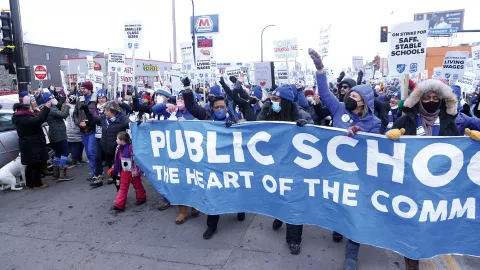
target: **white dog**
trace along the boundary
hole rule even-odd
[[[21,154],[17,158],[4,166],[0,170],[0,185],[1,185],[0,189],[3,190],[9,188],[12,190],[22,190],[22,187],[16,187],[16,184],[25,185],[26,178],[25,177],[25,173],[26,165],[21,165]],[[22,179],[20,182],[20,175]]]

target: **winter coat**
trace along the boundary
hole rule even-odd
[[[68,142],[82,142],[82,133],[81,135],[80,129],[75,123],[73,119],[73,115],[75,108],[73,105],[69,107],[69,115],[66,119],[66,128],[67,138]]]
[[[374,102],[375,115],[381,120],[381,124],[380,133],[384,134],[388,126],[389,122],[388,116],[390,111],[390,106],[389,101],[381,102],[377,99],[375,99]]]
[[[38,116],[35,116],[26,106],[22,105],[15,113],[12,119],[13,124],[15,125],[17,130],[19,147],[21,155],[21,161],[22,165],[31,165],[40,163],[49,159],[46,147],[46,141],[42,126],[42,125],[46,120],[51,110],[47,107],[43,108]]]
[[[308,124],[312,124],[314,123],[312,118],[309,113],[306,112],[300,107],[295,103],[293,103],[292,106],[292,122],[296,122],[297,120],[302,119],[307,120]],[[267,116],[271,113],[273,113],[272,104],[270,101],[266,101],[263,106],[262,109],[257,118],[257,121],[268,121],[269,117]]]
[[[122,131],[126,131],[129,127],[130,121],[127,115],[123,112],[118,113],[113,122],[110,122],[110,119],[107,119],[106,115],[102,115],[97,117],[95,117],[89,112],[87,116],[89,121],[97,125],[102,125],[102,136],[100,142],[102,149],[106,154],[114,154],[117,146],[116,138],[118,133]]]
[[[195,102],[194,97],[193,91],[189,91],[184,93],[184,101],[186,109],[196,118],[199,120],[214,120],[212,116],[213,113],[212,110],[208,110],[199,105]],[[227,110],[228,114],[228,117],[231,122],[236,123],[237,121],[233,113],[229,110]]]
[[[65,104],[62,110],[60,110],[55,106],[51,108],[47,121],[49,128],[48,136],[51,143],[54,143],[62,141],[67,140],[67,136],[66,125],[64,120],[69,116],[69,112],[70,106]]]
[[[80,123],[85,120],[89,120],[85,112],[82,108],[82,106],[86,104],[86,103],[87,102],[77,102],[75,106],[75,108],[73,116],[74,121],[77,126],[79,126],[81,133],[84,134],[89,135],[95,133],[95,124],[94,124],[89,121],[86,122],[86,126],[84,127],[80,127]],[[91,114],[93,115],[96,109],[96,102],[92,101],[88,102],[88,108]]]
[[[478,118],[470,117],[464,113],[460,112],[455,119],[455,123],[461,135],[465,135],[465,129],[468,128],[472,130],[476,130],[479,131],[480,129],[480,119]]]
[[[371,88],[366,85],[361,85],[353,87],[351,90],[356,92],[361,95],[368,107],[368,114],[362,118],[355,114],[348,111],[345,107],[344,103],[339,101],[330,91],[328,87],[327,77],[325,73],[316,73],[318,89],[319,95],[323,102],[324,106],[328,108],[332,114],[333,122],[334,127],[345,129],[347,129],[352,126],[359,126],[364,132],[375,133],[380,133],[381,121],[374,114],[374,94]],[[348,96],[347,92],[344,97]]]
[[[417,129],[418,125],[417,121],[419,110],[419,103],[421,101],[423,94],[432,91],[436,93],[441,98],[440,111],[438,116],[440,125],[438,136],[459,136],[460,133],[455,122],[457,115],[457,98],[449,86],[438,80],[429,79],[418,84],[416,89],[412,93],[404,102],[402,112],[406,114],[397,119],[393,125],[392,129],[398,129],[405,128],[405,135],[417,135]]]
[[[252,106],[249,100],[249,95],[243,89],[240,82],[236,81],[238,82],[235,85],[234,90],[231,96],[233,101],[240,108],[240,112],[242,113],[245,120],[248,121],[256,121],[257,115],[256,115]],[[224,88],[226,92],[228,87]]]

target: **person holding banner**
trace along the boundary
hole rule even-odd
[[[195,102],[194,94],[191,88],[191,83],[190,78],[186,77],[181,80],[185,88],[183,96],[186,108],[193,116],[199,120],[206,120],[221,121],[225,122],[225,126],[229,127],[237,122],[236,118],[233,114],[228,108],[228,102],[225,98],[221,96],[217,96],[210,101],[210,111],[202,107]],[[208,215],[207,220],[207,230],[203,234],[203,238],[207,240],[212,238],[217,231],[217,226],[219,221],[220,215]],[[240,221],[245,221],[245,213],[238,213],[236,218]]]
[[[455,119],[457,115],[457,98],[449,86],[438,80],[431,79],[422,82],[418,84],[413,92],[404,102],[402,111],[405,114],[397,120],[393,125],[392,129],[386,133],[387,137],[393,140],[398,140],[403,135],[430,136],[460,136],[460,133],[455,123]],[[406,270],[419,270],[419,261],[411,259],[405,257]]]
[[[294,101],[295,95],[297,92],[295,85],[283,85],[275,89],[275,90],[270,97],[266,99],[260,113],[257,118],[258,121],[273,121],[296,122],[298,126],[303,126],[307,124],[313,124],[313,121],[309,114],[300,109]],[[303,225],[290,224],[286,223],[286,241],[289,247],[290,253],[296,255],[300,253],[301,249],[300,245],[302,240],[303,229]],[[279,230],[283,224],[282,220],[274,219],[272,226],[273,230]]]
[[[317,70],[316,76],[317,78],[318,92],[325,105],[331,111],[333,118],[333,126],[339,128],[348,129],[347,135],[350,137],[355,135],[359,131],[380,134],[381,122],[374,114],[375,110],[374,99],[374,91],[370,86],[364,85],[357,85],[345,92],[344,103],[339,102],[333,94],[329,91],[327,77],[323,69],[324,67],[322,60],[316,51],[310,48],[309,53]],[[357,268],[358,253],[360,244],[349,239],[346,244],[345,263],[345,269],[352,270]],[[332,238],[336,242],[340,242],[343,236],[335,231]]]

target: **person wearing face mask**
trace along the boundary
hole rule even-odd
[[[323,107],[318,96],[316,96],[314,91],[312,90],[314,89],[308,89],[304,91],[304,94],[309,105],[305,110],[306,112],[310,114],[313,120],[314,124],[319,125],[324,125],[325,123],[325,118],[330,115],[330,113],[327,108],[323,108]]]
[[[193,116],[199,120],[215,121],[224,122],[225,126],[229,127],[237,121],[233,114],[229,111],[228,106],[228,102],[223,96],[218,96],[211,100],[210,105],[211,109],[207,110],[195,102],[194,93],[191,88],[191,80],[187,77],[182,79],[182,82],[185,88],[183,96],[186,108]],[[207,240],[212,238],[217,231],[218,222],[219,222],[220,215],[208,215],[207,220],[207,230],[203,234],[203,238]],[[237,213],[237,218],[240,222],[245,220],[245,213]]]
[[[190,114],[186,108],[183,96],[184,96],[184,90],[183,90],[178,93],[176,105],[177,106],[177,110],[176,115],[177,119],[182,120],[195,120],[195,117],[191,114]]]
[[[289,85],[284,85],[277,88],[265,102],[260,113],[257,118],[258,121],[273,121],[296,122],[298,126],[303,126],[307,124],[313,124],[313,121],[309,114],[298,108],[298,106],[294,101],[294,97],[297,91],[295,86]],[[302,240],[303,225],[296,225],[287,223],[286,240],[289,247],[290,253],[296,255],[300,253],[301,249],[300,245]],[[273,230],[279,230],[283,224],[283,222],[275,218],[272,225]]]
[[[351,90],[351,88],[355,87],[357,84],[354,80],[350,78],[346,78],[340,82],[338,87],[339,91],[338,94],[338,100],[341,102],[343,102],[345,97],[345,94]],[[318,80],[317,83],[318,85]]]
[[[425,136],[460,136],[460,133],[455,122],[458,113],[457,102],[457,98],[449,86],[438,80],[430,79],[418,84],[413,92],[405,101],[403,105],[403,113],[405,114],[395,121],[391,130],[386,133],[387,137],[393,140],[398,140],[402,135]],[[411,259],[405,257],[406,270],[419,270],[419,261]]]
[[[81,84],[80,90],[82,94],[77,101],[73,115],[73,119],[75,123],[79,127],[82,134],[82,140],[92,174],[92,178],[87,180],[93,180],[93,178],[96,174],[95,163],[95,125],[89,121],[82,107],[82,106],[86,105],[90,113],[94,113],[95,109],[97,108],[96,103],[96,99],[92,98],[93,88],[93,83],[88,81]]]
[[[81,108],[87,116],[89,122],[102,127],[102,135],[100,141],[100,148],[105,156],[106,167],[111,168],[114,159],[116,146],[117,146],[116,139],[117,134],[122,131],[126,131],[129,127],[130,120],[129,120],[128,116],[123,112],[116,99],[116,101],[109,101],[104,104],[104,115],[94,116],[87,105],[84,104]],[[96,171],[98,177],[89,185],[95,188],[98,187],[103,186],[103,167],[99,167]],[[113,179],[118,192],[119,187],[119,183]]]
[[[132,99],[133,111],[134,111],[138,112],[137,119],[137,123],[145,122],[149,120],[153,115],[152,107],[154,104],[152,99],[149,93],[144,91],[141,95],[142,103],[139,102],[138,92],[133,94]]]
[[[42,125],[49,116],[51,105],[50,97],[44,98],[45,105],[38,116],[35,116],[29,104],[30,96],[23,97],[23,104],[17,103],[13,105],[14,114],[12,117],[12,122],[16,129],[18,136],[18,142],[21,155],[21,161],[22,165],[26,165],[25,174],[26,188],[37,190],[47,188],[48,184],[43,184],[41,179],[42,167],[42,163],[49,159],[46,147],[46,140],[42,129]]]
[[[257,117],[260,112],[263,105],[263,91],[261,86],[256,86],[250,91],[250,95],[249,100],[255,115]]]
[[[169,98],[170,100],[172,96],[168,89],[159,89],[157,90],[156,91],[155,102],[156,104],[152,107],[152,111],[154,112],[157,117],[157,120],[166,120],[170,118],[172,113],[175,106],[174,104],[170,103],[169,102]]]
[[[391,87],[390,87],[387,93],[387,97],[389,101],[388,121],[388,125],[386,129],[385,128],[385,132],[387,132],[392,128],[393,124],[401,115],[398,106],[400,99],[400,93],[397,89],[397,91],[392,90],[395,88]]]
[[[337,98],[329,91],[327,77],[323,69],[324,67],[322,60],[315,50],[309,48],[309,53],[317,69],[316,75],[318,88],[318,93],[324,104],[328,108],[332,114],[333,122],[333,126],[338,128],[347,129],[347,135],[352,136],[359,131],[380,134],[381,121],[374,114],[374,92],[369,85],[358,85],[350,89],[348,84],[342,84],[342,89],[346,90],[343,102],[339,102]],[[346,249],[346,258],[345,269],[355,269],[356,266],[359,244],[349,240]],[[333,241],[338,242],[342,241],[343,236],[337,232],[333,232]]]
[[[69,112],[70,108],[68,104],[64,104],[63,109],[60,110],[57,106],[58,102],[54,97],[54,96],[48,93],[43,93],[44,98],[49,99],[52,106],[48,117],[47,121],[49,128],[48,134],[51,145],[55,152],[53,167],[53,179],[59,182],[65,181],[69,181],[74,178],[67,176],[67,161],[69,153],[68,148],[67,136],[67,132],[65,123],[65,119],[69,116]]]
[[[243,116],[246,121],[256,121],[257,116],[254,112],[250,99],[250,97],[247,91],[248,89],[244,87],[243,83],[244,81],[244,77],[243,73],[240,73],[235,83],[233,91],[227,86],[225,82],[223,77],[220,78],[220,83],[223,87],[228,97],[229,95],[234,103],[238,106],[239,110]]]

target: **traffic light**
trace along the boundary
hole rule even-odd
[[[388,42],[388,27],[386,26],[382,26],[381,29],[381,35],[380,42],[383,43]]]
[[[13,46],[14,42],[13,43],[13,38],[12,23],[11,21],[10,12],[1,12],[0,18],[1,22],[1,31],[3,35],[2,40],[4,46]]]

